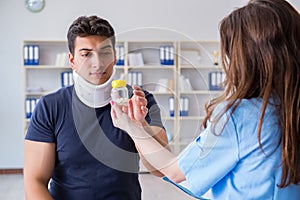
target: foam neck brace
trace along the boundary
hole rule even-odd
[[[116,69],[113,69],[113,72],[110,78],[104,83],[100,85],[95,85],[87,81],[74,71],[73,72],[74,86],[76,94],[81,101],[86,105],[93,108],[97,108],[106,106],[110,101],[111,99],[111,91],[112,87],[111,84],[114,79]]]

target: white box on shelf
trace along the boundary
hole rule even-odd
[[[195,65],[195,66],[199,65],[201,58],[201,57],[199,52],[194,50],[182,50],[179,56],[181,61],[180,64],[183,65]]]

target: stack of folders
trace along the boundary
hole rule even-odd
[[[181,97],[180,100],[180,116],[188,116],[189,112],[189,98],[187,97]],[[174,101],[174,97],[170,97],[169,100],[169,112],[171,117],[175,116],[174,115],[175,106]]]
[[[24,65],[39,65],[39,46],[37,45],[24,45],[23,50]]]
[[[166,45],[164,46],[160,46],[160,64],[163,65],[174,65],[174,47],[170,45]]]
[[[34,110],[35,107],[39,100],[39,98],[35,98],[31,97],[33,98],[26,98],[25,101],[25,112],[26,110],[25,114],[26,119],[30,119]]]
[[[189,110],[189,98],[187,97],[181,97],[180,100],[180,116],[188,116]]]
[[[116,45],[116,65],[120,65],[122,66],[124,65],[125,49],[123,45]]]
[[[137,52],[135,53],[129,53],[128,56],[128,62],[129,66],[144,66],[144,62],[142,53],[141,52]]]
[[[62,87],[66,87],[72,85],[73,83],[73,76],[72,71],[63,71],[65,72],[61,72],[61,85]]]
[[[128,71],[127,80],[127,84],[132,85],[130,86],[136,85],[142,87],[142,72],[138,72],[133,71],[129,72]]]
[[[63,67],[68,66],[68,61],[69,63],[68,58],[68,53],[64,52],[62,53],[58,53],[56,56],[55,66],[59,67]]]
[[[214,71],[209,73],[209,89],[212,90],[223,90],[223,83],[225,79],[225,73],[221,71]]]
[[[170,97],[169,100],[169,111],[170,117],[174,117],[174,111],[175,107],[174,102],[174,97]]]

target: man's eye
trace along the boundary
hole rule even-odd
[[[88,57],[90,54],[90,52],[85,53],[81,54],[82,57]]]
[[[112,53],[109,51],[105,52],[100,52],[100,55],[103,56],[110,56]]]

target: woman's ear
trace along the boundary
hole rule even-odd
[[[69,63],[71,68],[76,71],[77,68],[74,62],[74,57],[69,51],[68,56]]]

